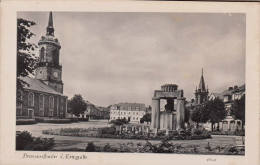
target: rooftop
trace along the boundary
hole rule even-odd
[[[24,87],[26,89],[37,91],[38,91],[46,93],[50,93],[51,94],[64,96],[63,94],[56,91],[54,89],[47,85],[43,82],[40,80],[34,78],[28,77],[20,77],[20,79],[27,83]]]

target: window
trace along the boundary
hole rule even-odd
[[[34,106],[34,94],[30,92],[28,95],[28,106]]]
[[[59,116],[59,98],[57,96],[57,116]]]
[[[41,95],[39,97],[39,109],[44,109],[44,97],[45,96]]]
[[[17,104],[17,108],[22,109],[22,97],[23,99],[22,95],[22,91],[18,91],[17,94],[17,101],[18,99]],[[18,115],[20,114],[18,113],[17,113]]]
[[[40,50],[40,62],[43,62],[44,60],[45,48],[43,46]]]
[[[62,116],[63,114],[63,103],[64,101],[62,97],[61,99],[60,102],[61,100],[60,109],[61,110],[60,113]]]
[[[54,98],[55,97],[51,96],[49,98],[49,105],[50,109],[54,109]]]
[[[54,106],[54,98],[55,97],[51,96],[49,98],[49,116],[53,116]]]
[[[44,95],[40,95],[39,98],[39,114],[40,116],[44,116]]]

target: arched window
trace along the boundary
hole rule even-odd
[[[51,96],[49,98],[49,116],[53,116],[54,106],[54,98],[55,97]]]
[[[63,116],[64,112],[63,113],[64,109],[64,101],[62,97],[60,100],[60,115]]]
[[[56,48],[53,52],[53,62],[56,66],[57,65],[59,64],[59,50],[57,49]]]
[[[39,97],[39,109],[44,109],[44,95],[41,94]]]
[[[39,97],[39,114],[40,116],[44,116],[44,95],[41,94]]]
[[[49,105],[50,109],[54,109],[54,98],[55,97],[51,96],[49,98]]]
[[[40,62],[43,62],[44,60],[45,48],[43,46],[40,50]]]
[[[28,106],[34,106],[34,94],[30,92],[28,95]]]
[[[18,116],[22,116],[22,99],[23,99],[22,95],[23,95],[22,91],[18,91],[17,94],[17,101],[18,99],[17,104],[17,109],[16,107],[17,111],[16,115]]]

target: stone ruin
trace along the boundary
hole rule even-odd
[[[175,84],[166,84],[161,86],[161,90],[156,90],[154,91],[154,95],[152,98],[152,110],[151,127],[151,131],[152,129],[156,135],[158,130],[166,130],[167,135],[169,131],[177,130],[181,130],[184,129],[185,104],[185,99],[183,96],[183,90],[178,90],[178,86]],[[168,102],[165,106],[163,111],[160,111],[160,99],[164,99]],[[174,101],[177,100],[175,104],[177,105],[175,107],[174,105]]]

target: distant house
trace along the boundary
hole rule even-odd
[[[109,119],[109,108],[98,106],[97,106],[92,103],[88,101],[86,101],[87,107],[85,111],[79,115],[79,118],[96,119]],[[71,115],[74,117],[77,117],[75,116]]]
[[[110,121],[112,120],[121,119],[125,119],[129,121],[131,123],[140,123],[140,119],[148,112],[148,113],[150,112],[145,106],[145,104],[139,103],[117,103],[119,104],[115,104],[110,107]]]
[[[225,119],[220,123],[220,129],[222,129],[224,131],[233,131],[242,129],[242,124],[240,120],[235,120],[231,114],[231,109],[234,102],[234,101],[240,99],[244,94],[245,96],[245,84],[240,86],[238,86],[230,87],[226,90],[220,93],[211,93],[209,97],[209,100],[213,100],[217,98],[222,99],[225,105],[225,110],[227,111],[227,115]]]

